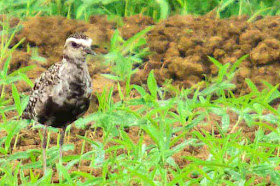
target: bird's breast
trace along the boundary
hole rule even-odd
[[[81,100],[90,99],[91,93],[92,93],[91,84],[91,80],[88,71],[83,69],[78,69],[72,68],[72,72],[68,69],[63,69],[68,73],[65,73],[61,74],[61,78],[59,83],[56,86],[53,91],[52,96],[53,97],[55,102],[59,105],[70,104],[79,104],[80,106]]]

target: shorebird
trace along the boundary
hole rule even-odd
[[[59,162],[62,163],[62,149],[66,126],[72,123],[84,114],[89,107],[92,90],[91,85],[91,80],[86,61],[86,57],[88,54],[97,55],[91,49],[91,45],[92,41],[89,37],[82,33],[76,33],[69,36],[65,42],[62,61],[53,65],[36,80],[30,96],[28,104],[23,113],[22,118],[25,119],[32,119],[39,123],[44,125],[43,140],[42,146],[43,150],[43,163],[44,175],[46,172],[46,165],[47,126],[50,126],[60,128],[59,153]]]

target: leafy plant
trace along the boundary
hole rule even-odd
[[[21,80],[25,81],[28,85],[33,86],[33,84],[29,78],[24,73],[33,68],[33,66],[30,66],[19,69],[9,74],[8,75],[9,62],[10,64],[12,58],[12,54],[15,50],[24,40],[24,38],[22,39],[10,49],[9,47],[14,36],[17,31],[19,26],[16,27],[16,29],[11,30],[8,22],[1,22],[1,24],[3,28],[1,32],[1,38],[0,53],[1,51],[0,60],[0,65],[4,67],[3,68],[0,72],[0,84],[1,88],[0,105],[2,107],[1,112],[2,117],[5,118],[4,112],[10,111],[16,109],[20,116],[23,109],[20,102],[21,102],[20,96],[14,83]],[[6,90],[7,86],[11,86],[12,88],[12,94],[14,101],[15,105],[6,106],[10,103],[11,100],[7,98]],[[27,101],[25,98],[25,102]]]
[[[104,56],[106,62],[111,65],[111,69],[112,71],[115,75],[108,74],[104,74],[104,76],[114,80],[123,81],[129,81],[132,74],[133,74],[138,70],[136,69],[133,70],[133,65],[138,63],[139,64],[143,63],[141,58],[147,55],[148,53],[148,48],[146,48],[142,47],[146,44],[146,40],[143,37],[146,33],[150,31],[152,27],[148,27],[136,34],[132,37],[125,41],[123,40],[119,34],[119,30],[116,30],[111,39],[111,43],[110,50],[108,54]]]
[[[0,65],[3,67],[0,72],[0,85],[1,89],[0,104],[0,111],[2,118],[1,117],[0,130],[1,134],[5,133],[5,135],[1,135],[0,144],[0,155],[5,157],[0,162],[2,168],[0,174],[4,173],[4,178],[8,178],[4,180],[3,179],[2,183],[17,183],[16,177],[20,170],[20,162],[14,170],[16,175],[11,177],[11,172],[12,168],[5,162],[5,158],[12,160],[12,156],[8,157],[9,154],[16,150],[20,130],[26,127],[27,123],[16,121],[12,119],[17,118],[21,115],[25,105],[27,102],[27,98],[20,95],[17,89],[15,84],[19,81],[25,81],[28,85],[32,86],[33,84],[29,78],[24,73],[32,68],[32,66],[22,68],[8,74],[9,65],[12,58],[12,54],[18,46],[22,43],[24,39],[21,40],[16,44],[12,47],[10,47],[13,38],[19,27],[17,27],[14,29],[10,29],[8,22],[4,21],[0,23],[2,27],[1,33],[0,54]],[[13,118],[6,119],[6,113],[16,110],[18,114]],[[18,157],[23,158],[27,158],[22,154],[18,154]],[[11,88],[11,95],[7,91],[7,87]],[[14,138],[14,142],[12,147],[12,141]],[[13,103],[11,99],[11,98],[13,98]]]

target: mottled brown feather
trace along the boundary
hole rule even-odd
[[[35,117],[34,108],[39,98],[40,94],[47,87],[54,85],[54,84],[59,78],[58,74],[57,73],[62,64],[63,63],[56,63],[49,67],[47,71],[43,72],[35,81],[34,86],[32,90],[31,94],[29,98],[29,101],[24,111],[23,110],[22,118],[25,119],[32,119]]]

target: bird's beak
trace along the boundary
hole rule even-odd
[[[84,50],[87,54],[96,55],[96,54],[90,47],[86,47]]]

